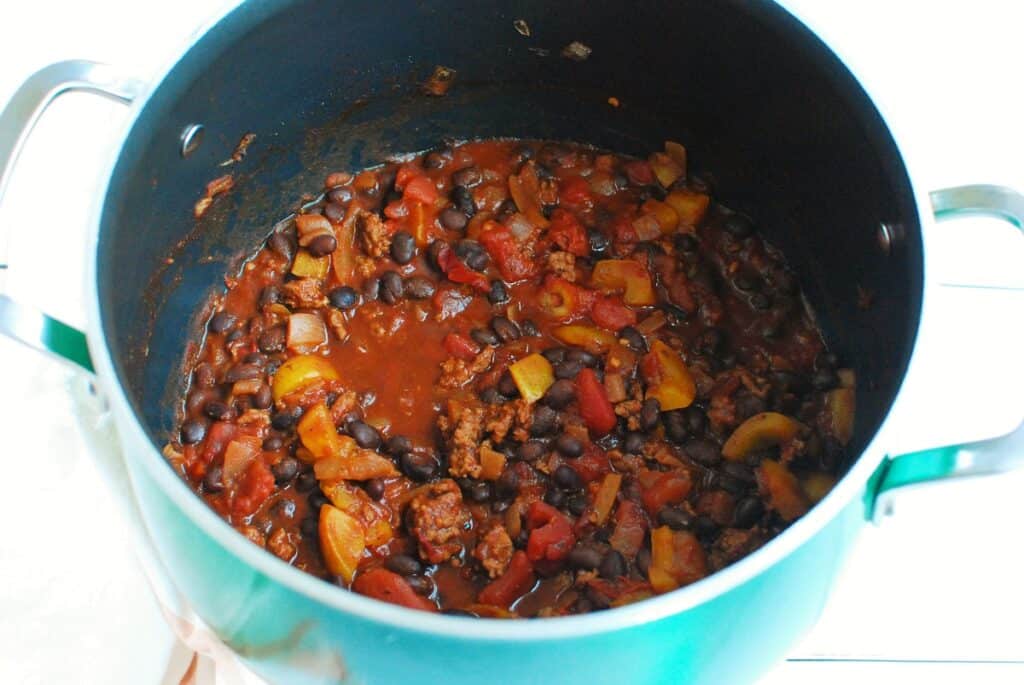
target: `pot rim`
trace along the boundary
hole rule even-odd
[[[128,457],[141,463],[160,488],[197,527],[244,563],[290,590],[340,612],[390,626],[395,629],[480,642],[495,641],[533,642],[608,633],[660,620],[705,604],[758,576],[802,546],[838,516],[845,507],[864,494],[866,485],[886,455],[883,438],[891,429],[892,410],[905,392],[906,380],[918,348],[921,314],[913,328],[911,352],[896,394],[876,432],[853,465],[826,496],[785,531],[748,556],[688,586],[629,605],[586,614],[527,621],[502,621],[422,612],[371,599],[323,581],[288,564],[248,541],[204,503],[174,471],[150,438],[130,402],[116,373],[110,349],[103,334],[98,291],[98,247],[102,212],[124,142],[152,97],[181,59],[220,23],[241,8],[245,0],[230,0],[217,14],[200,26],[132,104],[121,135],[121,144],[110,155],[94,200],[87,239],[88,260],[86,270],[87,337],[96,372],[115,411],[123,419],[115,422],[119,434],[126,430],[125,445],[148,444],[147,454]],[[915,186],[908,170],[907,177],[923,231],[927,195]],[[927,290],[922,259],[920,312],[924,311]],[[799,19],[782,7],[778,8],[812,33]],[[905,171],[908,163],[900,157]]]

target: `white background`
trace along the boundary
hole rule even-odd
[[[0,507],[0,683],[175,683],[183,665],[133,558],[125,529],[87,453],[68,391],[70,376],[61,366],[0,339],[0,418],[5,486]],[[763,683],[850,683],[863,681],[1024,682],[1024,537],[1024,476],[1021,472],[900,493],[893,516],[866,531],[816,631]],[[845,58],[878,103],[901,144],[916,185],[924,190],[969,182],[995,182],[1024,189],[1024,91],[1021,87],[1020,19],[1015,3],[997,1],[902,3],[879,0],[840,3],[792,0],[785,2]],[[35,131],[0,210],[0,230],[11,235],[11,292],[74,324],[84,325],[81,287],[85,228],[99,169],[112,150],[125,117],[123,108],[83,94],[59,99]],[[949,288],[936,291],[925,327],[921,369],[910,381],[896,441],[906,448],[990,435],[1010,428],[1022,414],[1021,295]],[[190,0],[167,2],[121,0],[8,2],[0,4],[0,104],[34,70],[54,60],[83,57],[109,62],[145,79],[157,71],[218,3]],[[967,220],[929,228],[932,281],[1024,285],[1024,240],[993,220]]]

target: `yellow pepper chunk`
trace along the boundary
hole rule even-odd
[[[542,354],[534,353],[516,362],[509,367],[509,371],[522,397],[528,404],[532,404],[542,397],[547,390],[554,382],[554,372],[550,363]]]
[[[663,187],[667,188],[673,184],[677,179],[683,175],[684,169],[669,155],[665,153],[653,153],[649,159],[649,163],[654,174],[658,181]]]
[[[827,392],[825,400],[825,406],[830,415],[830,425],[833,436],[843,445],[847,445],[853,436],[855,412],[855,389],[851,387],[840,387]]]
[[[666,234],[670,233],[675,229],[679,222],[679,216],[673,207],[665,202],[658,201],[652,198],[645,201],[641,207],[641,211],[654,217],[662,234]]]
[[[331,265],[329,256],[315,257],[304,249],[300,249],[296,254],[292,265],[291,272],[294,275],[301,278],[305,277],[318,279],[322,279],[326,278]]]
[[[650,352],[644,356],[641,362],[641,371],[648,385],[645,397],[658,399],[662,412],[688,407],[696,397],[696,385],[680,355],[660,340],[655,340],[651,345]]]
[[[615,335],[607,331],[592,326],[580,325],[566,325],[555,328],[551,334],[558,340],[563,343],[580,347],[592,353],[601,354],[618,344]]]
[[[678,222],[687,232],[692,232],[694,228],[700,224],[706,212],[710,202],[710,196],[687,190],[674,190],[666,197],[664,202],[674,210],[677,216]]]
[[[722,453],[726,459],[734,461],[742,460],[750,453],[775,445],[787,442],[795,438],[803,427],[801,423],[782,414],[774,412],[762,412],[747,419],[735,429],[723,446]]]
[[[275,401],[318,380],[339,380],[340,376],[328,360],[323,357],[314,355],[298,355],[285,362],[275,374],[272,383],[272,393]]]
[[[363,525],[353,516],[329,504],[325,504],[320,509],[319,528],[320,546],[326,566],[332,574],[340,576],[347,582],[351,583],[366,546],[365,531]]]
[[[303,445],[313,456],[317,461],[335,455],[341,455],[351,451],[355,446],[353,439],[338,434],[328,409],[325,404],[318,404],[305,412],[297,426],[297,431]],[[353,442],[350,448],[345,441]]]
[[[806,513],[809,507],[809,503],[796,478],[784,464],[766,458],[757,469],[756,476],[761,491],[767,494],[768,507],[775,510],[784,521],[792,521]]]
[[[610,259],[600,261],[595,264],[592,275],[593,284],[603,290],[622,290],[624,304],[633,305],[651,305],[655,303],[656,299],[650,275],[642,264],[636,261],[628,259]]]
[[[694,582],[707,575],[707,560],[702,547],[694,534],[686,531],[675,531],[666,525],[651,530],[651,560],[648,570],[648,578],[653,589],[660,594]]]

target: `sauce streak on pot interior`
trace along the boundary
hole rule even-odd
[[[203,499],[249,539],[293,566],[362,594],[417,609],[496,617],[564,615],[626,604],[694,582],[762,546],[827,492],[841,469],[853,422],[854,375],[828,353],[781,255],[759,237],[750,219],[713,201],[707,184],[687,173],[684,147],[671,142],[644,161],[559,142],[483,141],[439,148],[401,163],[327,177],[322,198],[274,232],[219,299],[193,369],[179,434],[166,452]]]

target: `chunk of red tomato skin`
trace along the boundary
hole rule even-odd
[[[458,333],[448,333],[443,340],[443,345],[445,349],[450,355],[466,361],[472,361],[480,350],[479,346],[472,340]]]
[[[256,512],[259,508],[275,490],[275,479],[271,471],[262,458],[256,458],[247,468],[238,482],[232,498],[230,510],[234,521],[237,521]]]
[[[427,206],[432,206],[437,202],[439,195],[437,188],[433,180],[423,174],[409,180],[405,185],[403,191],[403,200],[409,200],[419,202]]]
[[[576,377],[576,393],[580,414],[592,435],[602,436],[608,433],[615,427],[617,420],[613,407],[607,396],[606,390],[592,369],[584,368]]]
[[[405,164],[400,166],[396,173],[394,184],[396,190],[402,191],[410,181],[415,178],[423,175],[423,170],[411,164]]]
[[[657,479],[652,486],[643,491],[641,499],[649,516],[655,518],[664,506],[678,503],[684,500],[692,489],[692,479],[687,471],[676,470],[662,473]]]
[[[448,288],[442,287],[437,290],[432,299],[434,309],[438,317],[442,321],[456,316],[466,309],[472,303],[473,297],[458,288]]]
[[[585,257],[589,255],[590,251],[589,241],[586,230],[576,216],[571,212],[562,208],[558,208],[552,213],[548,230],[548,237],[563,250],[580,257]]]
[[[559,185],[559,195],[560,203],[580,207],[589,207],[593,202],[593,195],[588,181],[580,176],[572,176],[561,181]]]
[[[525,248],[517,241],[508,228],[494,221],[487,221],[479,237],[479,241],[496,264],[504,280],[511,283],[522,280],[535,274],[538,267],[531,255],[527,254]]]
[[[533,566],[526,553],[518,549],[513,555],[508,567],[504,574],[490,583],[481,590],[477,599],[480,603],[508,608],[513,602],[531,589],[536,581],[536,577]]]
[[[655,180],[653,170],[648,161],[642,160],[632,160],[623,164],[623,171],[630,182],[634,185],[652,185]]]
[[[351,588],[356,592],[365,596],[407,608],[431,612],[438,612],[437,606],[430,600],[416,593],[406,580],[401,576],[391,571],[379,567],[369,570],[356,576]]]
[[[238,431],[237,425],[222,421],[218,421],[211,424],[204,440],[192,454],[192,460],[187,463],[186,469],[190,478],[198,480],[204,477],[210,464],[216,459],[222,457],[229,442],[234,438]],[[189,456],[187,450],[185,456]]]
[[[590,311],[590,316],[593,322],[600,327],[611,331],[616,332],[627,326],[634,326],[637,322],[637,316],[635,311],[623,303],[619,296],[608,296],[597,293]]]
[[[640,505],[630,500],[622,500],[618,505],[614,515],[616,524],[609,539],[609,544],[615,549],[628,557],[634,557],[643,544],[644,538],[649,525],[643,510]]]
[[[541,501],[537,501],[531,504],[527,512],[527,528],[530,532],[526,552],[530,562],[559,562],[567,556],[575,544],[575,537],[571,523],[567,517],[555,508]]]
[[[589,483],[599,480],[612,471],[610,462],[604,450],[591,442],[585,447],[582,456],[567,461],[568,465],[575,470],[584,482]]]

